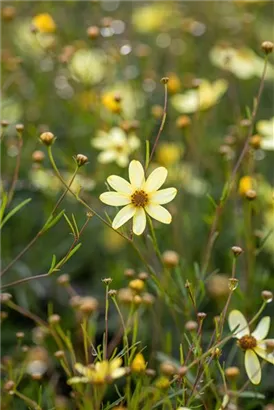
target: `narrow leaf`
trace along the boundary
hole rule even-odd
[[[1,229],[9,219],[14,215],[22,208],[29,203],[32,199],[30,197],[22,202],[10,211],[5,217],[2,222],[0,226]]]
[[[64,216],[72,232],[74,236],[75,237],[76,237],[76,233],[72,224],[66,214],[64,214]]]

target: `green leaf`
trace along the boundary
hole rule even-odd
[[[209,200],[213,206],[214,208],[215,209],[216,209],[218,205],[217,204],[213,197],[208,193],[206,196]]]
[[[1,229],[9,219],[14,215],[22,208],[29,203],[32,199],[30,197],[22,202],[10,211],[5,217],[2,222],[0,226]]]
[[[74,214],[72,214],[72,218],[74,225],[77,235],[77,239],[79,236],[79,231],[76,220]]]
[[[59,214],[54,217],[52,216],[49,218],[42,230],[43,233],[47,231],[51,228],[56,225],[63,215],[65,211],[66,210],[62,210]]]
[[[67,222],[72,232],[74,237],[76,237],[76,233],[74,228],[72,224],[66,214],[64,214],[65,219]]]
[[[0,220],[1,222],[5,211],[8,200],[8,196],[4,191],[2,194],[2,201],[0,211]]]
[[[147,169],[149,164],[150,150],[150,145],[149,140],[146,140],[146,149],[145,164],[145,169]]]
[[[81,246],[82,244],[80,243],[78,244],[71,250],[69,254],[64,257],[58,264],[57,266],[59,267],[61,264],[61,266],[71,258],[78,250]]]
[[[249,391],[244,391],[246,392],[241,392],[239,395],[239,397],[246,398],[253,398],[260,399],[264,400],[265,399],[265,395],[261,394],[261,393]]]
[[[55,266],[56,262],[56,257],[55,253],[52,257],[51,268],[50,266],[49,273],[51,273],[52,272]]]

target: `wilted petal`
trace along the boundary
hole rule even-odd
[[[270,325],[270,318],[271,317],[267,316],[261,319],[256,328],[252,333],[252,336],[255,337],[256,340],[264,340],[267,335],[269,331]]]
[[[259,384],[261,380],[261,368],[259,360],[257,356],[253,350],[249,349],[245,351],[245,367],[248,377],[253,384]]]
[[[241,312],[237,310],[232,310],[229,315],[228,317],[228,321],[229,327],[231,331],[234,331],[234,335],[239,339],[245,335],[249,335],[250,333],[248,324],[245,318]]]
[[[129,182],[119,176],[113,175],[112,175],[106,179],[108,183],[112,188],[120,193],[132,195],[133,190]]]
[[[166,224],[170,224],[172,220],[172,216],[171,215],[165,208],[160,205],[159,205],[150,204],[145,207],[145,211],[153,218],[161,222]]]
[[[177,189],[173,188],[167,188],[155,192],[151,194],[150,195],[150,201],[154,203],[155,204],[164,204],[168,203],[173,200],[177,193]]]
[[[106,192],[102,194],[99,197],[102,202],[108,205],[115,206],[120,206],[127,205],[130,203],[130,199],[127,195],[116,192]]]
[[[130,181],[134,188],[141,188],[142,185],[144,181],[144,170],[142,165],[139,161],[133,160],[132,160],[129,165],[129,177]]]
[[[127,222],[135,213],[136,212],[136,208],[132,205],[130,204],[121,209],[116,216],[113,221],[112,226],[115,229],[117,229]]]
[[[167,177],[168,172],[166,168],[164,167],[158,167],[150,174],[145,183],[143,189],[147,192],[153,192],[159,189],[164,183]]]
[[[145,212],[143,208],[137,208],[136,212],[133,218],[133,231],[135,235],[140,235],[144,232],[146,225],[146,217]]]

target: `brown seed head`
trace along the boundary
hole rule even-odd
[[[8,126],[10,124],[9,121],[5,120],[1,120],[1,126],[4,128]]]
[[[47,146],[51,146],[54,142],[55,141],[55,137],[53,133],[49,132],[45,132],[40,135],[40,139],[43,144]]]
[[[64,351],[63,350],[59,350],[55,352],[54,355],[56,358],[60,359],[64,357],[65,355]]]
[[[8,381],[3,385],[5,386],[3,386],[5,391],[10,392],[13,390],[14,390],[15,386],[15,385],[14,381],[10,380]]]
[[[37,150],[32,153],[32,160],[37,163],[41,163],[44,159],[45,157],[45,155],[42,151],[38,150]]]
[[[24,128],[24,125],[22,124],[16,124],[15,129],[16,127],[16,129],[19,133],[23,132]]]
[[[102,282],[107,285],[108,285],[112,282],[112,278],[105,278],[101,280],[103,281]]]
[[[252,349],[256,347],[257,343],[256,339],[251,335],[246,335],[244,336],[238,340],[238,343],[240,347],[244,350]]]
[[[150,377],[154,377],[156,375],[156,371],[153,369],[148,368],[148,369],[145,370],[145,374]]]
[[[257,135],[253,135],[250,139],[250,146],[256,150],[260,148],[261,147],[261,143],[262,139],[260,135],[256,134]]]
[[[87,33],[88,37],[93,40],[94,39],[98,38],[98,37],[100,33],[100,31],[98,27],[96,26],[90,26],[89,28],[88,26]]]
[[[108,295],[111,297],[115,297],[117,294],[117,290],[113,289],[111,289],[108,291]]]
[[[225,368],[225,373],[226,377],[232,379],[238,377],[240,373],[240,369],[238,367],[234,366],[230,367],[229,366],[226,370]]]
[[[25,335],[24,332],[17,332],[16,334],[16,338],[19,339],[23,339]]]
[[[182,377],[186,375],[188,370],[187,366],[182,366],[181,367],[180,366],[178,370],[178,374],[181,378]]]
[[[197,315],[198,320],[201,322],[206,318],[207,314],[203,312],[198,312]]]
[[[129,288],[121,288],[118,292],[118,300],[122,303],[129,304],[133,302],[133,295],[134,297],[133,291]]]
[[[150,306],[154,304],[155,302],[155,297],[151,294],[146,292],[142,294],[142,300],[144,304]]]
[[[124,274],[126,277],[130,278],[134,277],[135,273],[136,272],[132,269],[125,269]]]
[[[2,8],[2,12],[1,15],[3,20],[8,22],[13,20],[16,14],[16,8],[12,6],[7,6]]]
[[[162,255],[162,257],[164,265],[170,268],[176,267],[178,265],[179,261],[179,257],[178,253],[172,250],[166,250]]]
[[[265,290],[263,291],[262,291],[261,295],[264,300],[268,303],[272,302],[273,298],[273,293],[271,291]]]
[[[80,154],[77,154],[76,159],[76,161],[79,167],[83,166],[84,165],[88,162],[88,157],[84,155]]]
[[[270,339],[265,342],[267,351],[269,353],[273,353],[274,351],[274,340],[272,339]]]
[[[163,78],[162,77],[160,81],[162,82],[160,83],[167,84],[169,81],[169,77],[164,77]]]
[[[141,272],[138,274],[138,278],[143,281],[147,280],[149,276],[146,272]]]
[[[274,46],[273,42],[269,41],[264,41],[261,45],[262,50],[264,51],[266,55],[270,54],[273,50]]]
[[[231,249],[235,257],[236,257],[242,254],[243,253],[243,249],[241,247],[237,246],[233,246]]]

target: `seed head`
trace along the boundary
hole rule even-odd
[[[12,6],[7,6],[2,8],[2,14],[1,12],[2,18],[3,20],[8,22],[13,20],[16,14],[16,8]]]
[[[181,378],[182,377],[186,375],[188,370],[187,366],[182,366],[181,367],[180,366],[178,370],[178,374]]]
[[[202,321],[206,318],[207,314],[203,312],[198,312],[197,315],[198,320],[201,322],[204,322]]]
[[[160,368],[161,372],[167,376],[171,376],[175,374],[176,373],[176,369],[174,365],[170,362],[166,361],[166,362],[161,363]]]
[[[151,294],[146,292],[142,294],[142,300],[144,304],[150,306],[154,304],[155,302],[155,297]]]
[[[48,321],[50,324],[54,325],[59,323],[61,319],[61,317],[57,314],[53,314],[49,316]]]
[[[145,285],[143,280],[139,279],[134,279],[129,282],[129,287],[133,290],[137,292],[141,292],[144,288]]]
[[[225,368],[225,374],[227,378],[233,379],[239,376],[240,372],[240,369],[238,367],[234,366],[230,367],[229,366],[226,370]]]
[[[40,135],[40,139],[43,144],[47,146],[51,146],[54,142],[55,141],[55,137],[53,133],[49,132],[44,132]]]
[[[100,31],[98,27],[96,26],[90,26],[89,28],[88,26],[87,33],[88,37],[93,40],[94,39],[98,38],[98,37],[100,33]]]
[[[198,328],[198,323],[196,321],[190,320],[188,321],[187,321],[185,325],[185,329],[191,332],[196,331]]]
[[[273,339],[270,339],[265,342],[267,351],[269,353],[273,353],[274,351],[274,343]]]
[[[108,291],[108,295],[111,297],[115,297],[117,295],[117,291],[115,289],[111,289]]]
[[[6,303],[11,300],[12,296],[11,294],[7,293],[2,293],[0,299],[1,303]]]
[[[273,298],[273,293],[271,291],[265,290],[263,291],[262,291],[261,295],[264,300],[268,303],[272,302]]]
[[[250,139],[250,145],[252,148],[256,150],[260,148],[261,147],[261,143],[262,139],[260,135],[256,134],[257,135],[253,135]]]
[[[88,157],[84,155],[80,154],[77,154],[76,159],[76,161],[79,167],[83,166],[84,165],[88,162]]]
[[[19,339],[23,339],[25,335],[24,332],[17,332],[16,334],[16,338]]]
[[[237,246],[233,246],[231,249],[235,257],[236,257],[242,254],[243,253],[243,249],[241,247]]]
[[[74,295],[76,296],[71,297],[69,302],[72,307],[74,308],[78,308],[80,306],[82,299],[79,295]]]
[[[16,127],[17,132],[22,133],[24,129],[24,125],[22,124],[16,124],[15,129]]]
[[[257,196],[257,194],[255,190],[251,189],[249,190],[245,193],[246,198],[251,201],[251,200],[255,200]]]
[[[132,269],[125,269],[124,274],[126,277],[130,278],[134,277],[135,273],[136,272]]]
[[[164,77],[163,78],[162,77],[160,81],[162,82],[160,83],[167,84],[169,81],[169,77]]]
[[[262,50],[264,51],[266,55],[270,54],[273,50],[274,46],[273,42],[269,41],[264,41],[261,45]]]
[[[87,297],[82,297],[80,302],[79,309],[82,312],[87,314],[91,314],[92,313],[98,309],[98,300],[90,296],[85,296]]]
[[[4,129],[5,128],[10,124],[9,121],[5,120],[1,120],[1,125]]]
[[[10,380],[6,382],[3,387],[4,387],[4,390],[8,392],[12,392],[14,390],[15,386],[15,385],[14,381]]]
[[[145,374],[150,377],[154,377],[156,375],[156,371],[153,369],[149,369],[151,368],[147,369],[146,368]]]
[[[68,274],[62,274],[62,276],[61,274],[57,280],[58,284],[62,286],[67,286],[69,284],[70,280],[70,278]]]
[[[138,278],[143,281],[147,280],[149,276],[146,272],[141,272],[138,274]]]
[[[59,350],[55,352],[54,355],[56,358],[60,359],[64,357],[65,355],[64,351],[63,350]]]
[[[168,250],[164,252],[162,256],[163,260],[164,265],[170,268],[175,267],[178,265],[179,261],[179,257],[178,253],[172,250]]]
[[[33,152],[32,156],[32,160],[37,163],[39,163],[43,162],[44,158],[45,158],[45,154],[41,151],[39,150],[37,150]]]
[[[128,304],[129,304],[133,302],[133,291],[129,288],[121,288],[118,292],[118,299],[121,303]]]

